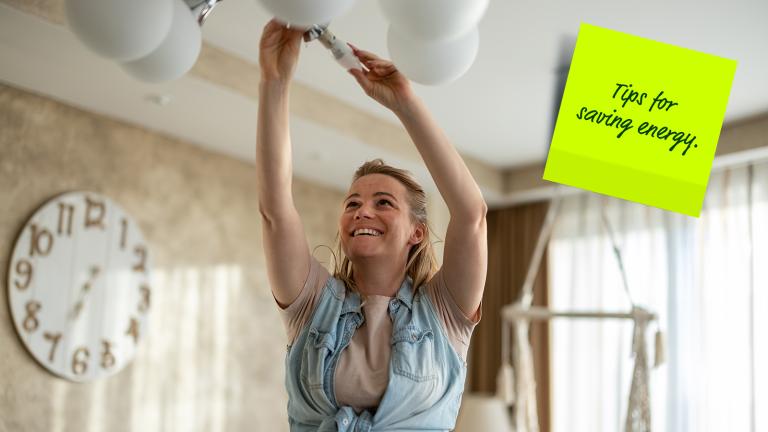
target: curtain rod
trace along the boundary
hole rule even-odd
[[[555,187],[561,187],[561,196],[567,196],[590,192],[582,189],[552,183],[532,189],[512,193],[499,200],[495,200],[490,209],[500,209],[512,206],[543,201],[549,201],[553,198]],[[727,169],[731,169],[747,165],[764,162],[768,162],[768,146],[755,148],[714,157],[712,168],[712,173],[717,172]]]
[[[608,319],[644,319],[648,321],[657,320],[657,315],[640,308],[627,312],[584,311],[556,311],[543,307],[536,306],[528,308],[524,308],[517,304],[504,306],[501,314],[504,321],[509,322],[520,319],[535,320],[549,320],[553,318],[585,318]]]

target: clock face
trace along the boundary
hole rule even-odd
[[[54,374],[75,381],[88,381],[112,375],[124,367],[133,357],[137,346],[148,327],[147,319],[151,302],[149,253],[142,233],[129,215],[107,197],[92,192],[71,192],[56,197],[43,205],[25,225],[15,244],[8,274],[8,288],[12,319],[22,342],[37,361]]]

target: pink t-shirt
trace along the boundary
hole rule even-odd
[[[337,401],[340,406],[350,406],[359,412],[365,409],[375,409],[379,404],[388,384],[388,373],[391,348],[392,324],[388,311],[390,297],[374,295],[368,295],[362,305],[365,321],[354,333],[349,345],[342,353],[338,362],[334,385]],[[481,317],[480,307],[473,318],[466,317],[455,302],[446,286],[442,274],[439,270],[432,279],[420,288],[428,297],[435,309],[452,347],[462,359],[466,360],[471,334]],[[323,288],[331,274],[312,256],[310,270],[308,278],[298,297],[289,306],[280,310],[290,345],[310,319]]]

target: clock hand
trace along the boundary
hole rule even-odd
[[[97,266],[92,266],[90,269],[90,278],[85,283],[82,287],[79,294],[77,304],[76,302],[74,306],[72,311],[69,318],[73,320],[77,318],[84,305],[90,291],[91,293],[92,283],[96,277],[100,272],[100,268]]]

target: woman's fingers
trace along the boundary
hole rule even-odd
[[[268,38],[277,37],[282,33],[285,28],[285,25],[274,18],[265,25],[262,33],[264,38]]]
[[[387,74],[394,72],[396,69],[391,61],[383,59],[368,51],[362,50],[350,43],[347,44],[352,48],[354,54],[368,69]]]
[[[354,54],[366,68],[374,72],[379,75],[389,75],[397,70],[391,61],[383,59],[372,53],[358,48],[350,43],[347,44],[352,48]]]
[[[289,27],[275,18],[272,18],[265,26],[262,33],[262,40],[268,42],[277,43],[284,37],[289,41],[293,42],[299,40],[303,34],[303,30]]]
[[[373,84],[367,75],[371,72],[364,72],[358,69],[348,69],[349,73],[354,76],[354,77],[358,83],[365,92],[365,93],[370,95],[373,87]]]
[[[370,79],[375,80],[378,78],[382,78],[387,77],[393,73],[397,72],[397,70],[393,63],[386,60],[379,59],[375,60],[366,60],[362,62],[364,66],[369,72],[366,74]]]
[[[279,79],[286,80],[291,78],[296,65],[300,50],[303,31],[295,28],[289,28],[283,23],[275,19],[271,19],[264,27],[259,47],[259,62],[262,74],[262,79]]]
[[[383,60],[371,60],[363,63],[369,69],[374,71],[378,73],[387,75],[396,71],[396,69],[393,63],[389,61]]]
[[[382,60],[378,56],[368,51],[363,50],[359,49],[353,45],[349,44],[352,49],[353,49],[353,53],[362,61],[375,60]]]

